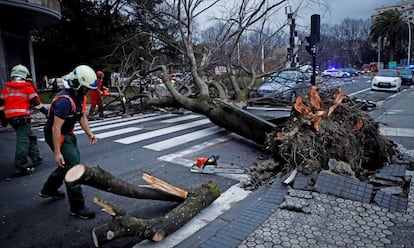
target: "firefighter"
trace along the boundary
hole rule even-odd
[[[54,98],[49,109],[48,119],[44,128],[45,140],[54,153],[54,160],[57,167],[49,176],[38,195],[44,198],[64,199],[65,193],[59,190],[64,181],[64,177],[67,171],[80,162],[80,152],[78,148],[76,135],[74,133],[75,122],[79,122],[87,137],[90,144],[95,144],[97,139],[91,130],[85,112],[87,100],[86,96],[89,89],[97,89],[97,79],[94,70],[90,67],[86,65],[79,65],[70,73],[63,77],[63,83],[64,89],[58,92]],[[95,213],[87,208],[86,209],[82,189],[80,184],[70,183],[65,182],[70,208],[70,215],[83,219],[91,219],[95,217]]]
[[[7,82],[1,91],[0,102],[0,109],[2,113],[0,115],[4,116],[1,125],[6,126],[8,122],[16,132],[16,143],[15,160],[14,164],[16,168],[14,176],[22,176],[30,174],[34,172],[34,167],[40,165],[42,160],[40,154],[39,147],[36,136],[31,129],[31,124],[30,107],[32,105],[46,115],[47,114],[47,110],[42,103],[38,94],[31,81],[28,81],[30,74],[27,68],[20,64],[13,67],[11,71],[11,82]],[[32,160],[32,164],[30,166],[28,162],[28,157]]]
[[[97,71],[96,74],[98,82],[97,89],[95,90],[91,90],[89,91],[90,101],[90,106],[89,113],[88,115],[92,117],[96,106],[98,106],[98,111],[100,119],[101,118],[103,118],[103,103],[101,97],[102,94],[104,89],[103,87],[102,80],[103,80],[104,74],[102,71]]]

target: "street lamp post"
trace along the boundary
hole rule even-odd
[[[411,23],[409,18],[407,18],[407,22],[409,31],[408,46],[408,51],[407,62],[407,66],[410,66],[411,50]]]
[[[378,45],[378,49],[377,64],[377,68],[381,68],[379,67],[381,60],[381,37],[378,37],[377,43]]]

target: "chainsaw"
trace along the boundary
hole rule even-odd
[[[208,158],[204,157],[199,157],[196,162],[191,168],[190,172],[201,173],[210,174],[223,173],[236,174],[240,174],[245,173],[245,169],[230,167],[219,167],[217,164],[217,160],[219,159],[219,155],[214,155]]]

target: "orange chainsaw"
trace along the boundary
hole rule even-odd
[[[193,164],[190,171],[193,172],[197,173],[214,174],[219,173],[240,174],[245,173],[245,169],[230,167],[219,167],[217,163],[218,158],[219,160],[219,155],[214,155],[208,158],[204,157],[201,157],[197,158],[196,164]]]

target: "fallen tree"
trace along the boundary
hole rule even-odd
[[[195,189],[188,191],[178,188],[148,174],[144,174],[143,179],[151,184],[150,185],[140,186],[135,186],[115,177],[109,173],[98,167],[90,168],[84,165],[80,164],[70,169],[65,176],[65,181],[79,183],[91,186],[95,188],[116,194],[141,199],[152,199],[172,201],[179,201],[181,203],[164,216],[147,220],[134,217],[130,215],[121,209],[117,209],[109,203],[97,198],[93,201],[104,208],[102,209],[112,217],[112,221],[102,225],[93,229],[92,234],[94,243],[97,248],[111,241],[125,237],[133,237],[155,241],[161,241],[167,236],[180,228],[211,203],[220,196],[220,189],[217,183],[211,181]]]

